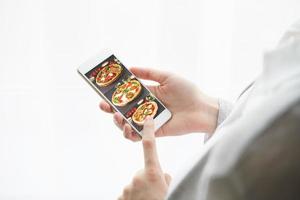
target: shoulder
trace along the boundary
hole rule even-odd
[[[300,175],[299,171],[300,167],[300,161],[299,157],[300,153],[300,100],[297,103],[293,105],[267,127],[245,150],[240,159],[236,164],[235,171],[237,177],[239,177],[239,182],[243,185],[246,197],[257,199],[294,199],[298,193],[300,179]]]
[[[244,148],[239,157],[227,173],[226,173],[221,176],[217,176],[210,182],[210,186],[208,191],[208,197],[215,197],[218,195],[231,197],[227,199],[254,199],[258,200],[269,199],[297,199],[299,191],[300,177],[299,168],[300,170],[300,161],[299,157],[300,153],[300,99],[294,104],[292,105],[284,112],[274,120]]]

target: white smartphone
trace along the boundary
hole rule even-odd
[[[141,81],[134,76],[120,61],[111,51],[103,51],[102,52],[91,58],[77,68],[79,73],[101,97],[113,107],[115,111],[119,112],[123,117],[141,137],[143,133],[143,125],[146,117],[149,116],[153,117],[155,126],[155,131],[158,129],[170,119],[172,115],[170,111],[163,105],[161,101],[154,96],[141,82]]]

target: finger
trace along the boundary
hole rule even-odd
[[[113,120],[115,124],[119,129],[123,130],[123,133],[124,137],[132,141],[136,142],[141,140],[141,137],[136,133],[135,132],[129,124],[127,123],[126,122],[123,117],[120,113],[115,113],[113,116]]]
[[[117,127],[121,130],[123,130],[123,127],[125,123],[122,116],[118,113],[114,113],[113,116],[113,121]]]
[[[117,124],[119,123],[114,120],[113,121],[114,123],[117,127],[119,129],[120,129],[122,132],[123,128],[120,124]]]
[[[120,113],[117,112],[113,114],[113,119],[121,128],[122,130],[123,128],[124,123],[125,125],[125,121],[123,117]]]
[[[160,166],[157,153],[155,140],[154,129],[154,123],[152,118],[148,117],[147,117],[144,124],[143,131],[143,135],[142,139],[144,154],[145,169],[154,168],[159,168],[160,170]]]
[[[141,137],[136,133],[135,132],[131,127],[130,125],[126,123],[124,126],[123,131],[124,137],[132,141],[137,142],[135,141],[140,141],[141,139]]]
[[[113,113],[113,109],[107,102],[103,101],[101,101],[99,105],[99,108],[103,111],[109,113]]]
[[[131,70],[131,72],[137,77],[142,79],[155,81],[159,83],[163,83],[170,75],[171,74],[163,71],[162,71],[154,69],[142,68],[137,67],[133,67],[129,69]]]
[[[169,174],[165,173],[164,176],[165,176],[165,180],[168,186],[169,184],[170,186],[170,183],[172,179],[172,178]]]

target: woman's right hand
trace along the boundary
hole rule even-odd
[[[137,78],[154,81],[160,84],[158,85],[151,85],[147,86],[152,93],[171,111],[172,115],[171,119],[159,129],[155,133],[156,137],[167,136],[175,136],[195,132],[203,132],[211,134],[213,133],[217,125],[218,110],[219,108],[217,99],[208,96],[199,91],[195,85],[188,81],[171,73],[153,69],[135,67],[130,70]],[[114,112],[112,107],[104,101],[101,101],[99,106],[101,110],[109,113],[113,113],[114,121],[119,128],[123,130],[124,137],[133,141],[138,141],[141,139],[133,130],[129,124],[127,124],[120,113]]]

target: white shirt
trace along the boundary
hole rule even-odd
[[[277,47],[273,50],[266,52],[264,56],[263,71],[254,84],[237,102],[233,109],[224,121],[216,130],[213,136],[207,142],[204,146],[198,157],[181,176],[176,177],[171,184],[168,195],[168,199],[177,200],[182,199],[186,200],[219,199],[208,196],[208,192],[213,187],[217,187],[214,181],[220,177],[225,177],[240,157],[245,147],[273,121],[291,105],[300,98],[300,20],[286,32]],[[228,198],[225,196],[221,199],[233,199],[229,191],[223,192],[228,194]],[[236,185],[236,192],[240,186]]]

